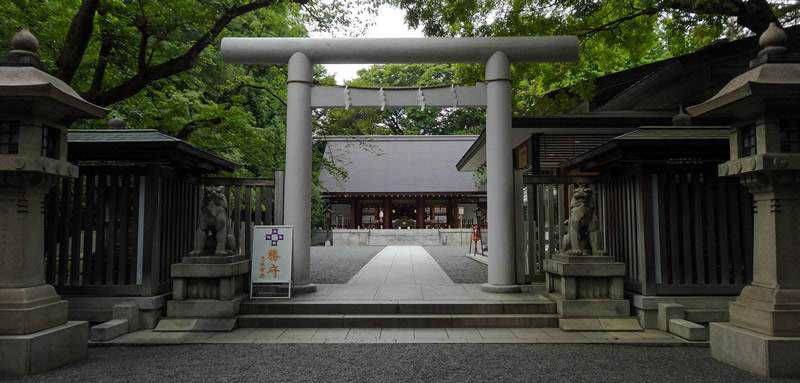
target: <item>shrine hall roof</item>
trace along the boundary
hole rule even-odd
[[[483,192],[485,188],[477,186],[472,172],[459,172],[455,165],[463,154],[478,137],[471,135],[425,136],[327,136],[320,138],[325,144],[325,158],[346,172],[342,180],[323,169],[319,181],[327,192],[338,193],[419,193],[456,192],[466,193]]]

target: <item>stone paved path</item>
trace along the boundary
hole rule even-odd
[[[427,285],[454,283],[444,271],[422,246],[387,246],[382,250],[359,271],[347,284],[355,284],[402,285],[416,284]]]
[[[640,332],[566,332],[556,328],[258,328],[241,328],[227,333],[201,332],[157,332],[146,330],[124,335],[106,344],[182,344],[249,343],[261,344],[276,343],[443,343],[501,343],[556,344],[608,344],[649,345],[706,345],[702,342],[690,342],[658,330],[648,330]]]

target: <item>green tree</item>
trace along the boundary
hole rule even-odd
[[[562,112],[570,109],[593,93],[592,80],[599,76],[696,50],[722,37],[737,38],[750,33],[761,33],[772,21],[787,25],[796,24],[800,15],[800,4],[795,0],[446,0],[439,2],[420,0],[387,0],[407,11],[406,20],[411,27],[421,27],[427,36],[495,36],[571,34],[579,36],[581,53],[578,63],[524,65],[516,64],[513,68],[515,114],[537,114]],[[544,93],[567,86],[571,87],[574,97],[542,98]],[[793,44],[798,45],[798,35],[792,35]]]
[[[225,35],[244,36],[307,36],[307,24],[318,29],[358,27],[358,23],[343,8],[366,0],[323,1],[233,0],[171,0],[0,0],[5,17],[0,20],[0,38],[7,40],[22,27],[30,28],[41,42],[39,53],[49,71],[68,82],[88,100],[111,108],[113,113],[126,120],[130,128],[154,128],[218,153],[242,165],[237,175],[268,176],[283,164],[285,117],[285,66],[243,66],[226,64],[222,61],[218,48],[219,39]],[[105,123],[98,121],[78,122],[74,127],[101,127]]]

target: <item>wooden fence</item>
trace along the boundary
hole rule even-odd
[[[617,261],[626,263],[625,289],[647,295],[736,295],[752,278],[753,238],[752,196],[734,179],[720,178],[715,174],[715,164],[702,166],[671,166],[646,170],[640,169],[596,179],[594,184],[605,248]],[[542,272],[540,266],[543,261],[559,251],[564,221],[568,215],[569,177],[527,175],[525,183],[530,188],[530,226],[529,275],[536,276]]]
[[[681,168],[673,166],[662,171],[634,174],[605,179],[597,185],[607,249],[618,261],[625,262],[627,268],[626,289],[649,295],[727,295],[738,294],[742,287],[752,279],[753,233],[752,197],[736,180],[716,177],[714,166]]]
[[[272,224],[274,205],[273,181],[264,179],[207,178],[202,180],[161,167],[100,167],[82,166],[79,178],[62,180],[48,195],[45,202],[45,259],[47,283],[54,285],[61,294],[78,294],[112,296],[152,296],[171,290],[170,267],[191,250],[201,201],[201,185],[217,185],[226,187],[236,237],[244,254],[249,254],[250,229],[252,225]]]

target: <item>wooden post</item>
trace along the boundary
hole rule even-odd
[[[144,219],[144,238],[142,280],[142,296],[152,296],[158,294],[160,276],[161,248],[161,240],[160,236],[161,230],[161,207],[162,209],[161,187],[162,181],[160,168],[154,167],[147,170],[146,175]]]
[[[416,216],[417,222],[417,228],[422,230],[425,226],[425,219],[424,210],[425,206],[424,199],[423,197],[417,197],[416,200],[416,208],[417,212]]]
[[[284,205],[284,183],[285,171],[281,170],[276,170],[274,174],[274,179],[275,183],[274,190],[274,215],[273,219],[275,225],[283,225],[284,221],[283,217]]]
[[[383,228],[386,229],[391,229],[392,227],[392,202],[391,198],[386,197],[384,201],[384,207]]]

